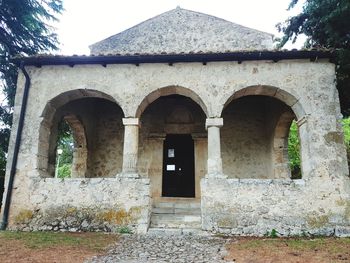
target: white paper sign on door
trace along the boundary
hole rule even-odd
[[[175,171],[175,165],[171,164],[173,165],[167,165],[166,169],[168,170],[166,171]]]

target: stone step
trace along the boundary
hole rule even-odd
[[[152,207],[152,213],[155,214],[180,214],[197,215],[201,215],[201,211],[200,208],[174,208],[166,207],[162,208],[158,207],[154,207],[153,209]]]
[[[201,217],[199,213],[199,215],[187,214],[152,214],[150,227],[163,228],[201,228]]]
[[[166,208],[185,209],[196,209],[196,208],[200,209],[201,206],[199,201],[174,201],[156,201],[153,203],[153,207],[156,208]]]

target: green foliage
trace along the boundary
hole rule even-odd
[[[348,118],[344,118],[342,121],[343,128],[344,132],[344,138],[345,144],[347,147],[348,149],[350,146],[350,117],[346,117]]]
[[[300,155],[300,144],[297,125],[295,121],[293,121],[291,126],[290,129],[288,140],[288,153],[291,171],[292,173],[292,179],[297,179],[301,178],[301,169],[300,164],[301,166]],[[344,135],[344,142],[346,147],[347,153],[348,164],[350,164],[350,117],[347,117],[342,120],[343,129]]]
[[[0,175],[4,173],[5,169],[6,156],[10,131],[12,124],[12,109],[13,109],[17,78],[17,67],[10,61],[11,57],[22,55],[33,55],[43,51],[56,50],[58,42],[57,35],[53,33],[53,29],[48,22],[57,20],[55,15],[59,14],[63,11],[62,0],[0,0],[0,83],[1,91],[5,96],[5,100],[0,103]]]
[[[58,178],[70,178],[71,176],[71,169],[73,158],[74,143],[71,129],[66,121],[62,120],[59,124],[58,130],[57,149],[61,149],[62,153],[59,157]]]
[[[344,142],[346,147],[347,155],[348,164],[350,165],[350,117],[343,119],[342,122],[344,134]]]
[[[123,234],[132,234],[132,231],[129,227],[125,226],[121,226],[123,227],[118,228],[118,233]]]
[[[290,165],[292,177],[292,179],[300,179],[301,177],[301,171],[300,164],[301,166],[300,155],[300,144],[297,125],[295,121],[293,121],[291,125],[288,140],[288,154]]]
[[[70,178],[71,176],[71,164],[60,164],[58,168],[58,176],[56,177],[61,178]]]
[[[285,22],[277,24],[277,29],[285,34],[279,41],[279,47],[283,47],[289,39],[294,42],[300,34],[304,34],[308,37],[305,43],[305,47],[310,48],[319,48],[336,49],[336,55],[335,62],[337,66],[337,87],[339,92],[341,105],[343,114],[350,115],[350,33],[350,0],[306,0],[303,6],[303,11],[298,15],[288,18]],[[292,0],[289,9],[294,7],[298,0]]]
[[[280,42],[280,46],[282,46],[289,40],[295,41],[299,34],[304,34],[308,37],[305,44],[306,47],[342,48],[346,49],[350,48],[350,0],[306,0],[303,6],[303,11],[299,14],[293,17],[288,18],[284,23],[280,23],[277,25],[278,31],[285,33]],[[292,0],[289,9],[292,9],[299,0]]]
[[[278,236],[278,231],[275,229],[270,230],[272,231],[266,231],[268,232],[264,235],[267,237],[273,238],[277,238]]]

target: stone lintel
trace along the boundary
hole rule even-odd
[[[139,118],[123,118],[122,120],[124,125],[127,126],[139,126]]]
[[[207,118],[206,121],[206,129],[208,129],[210,127],[222,127],[223,125],[223,118]]]

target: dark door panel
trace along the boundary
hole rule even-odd
[[[169,197],[195,197],[195,189],[194,166],[194,143],[191,135],[177,135],[168,134],[164,142],[163,159],[163,172],[162,195]]]

